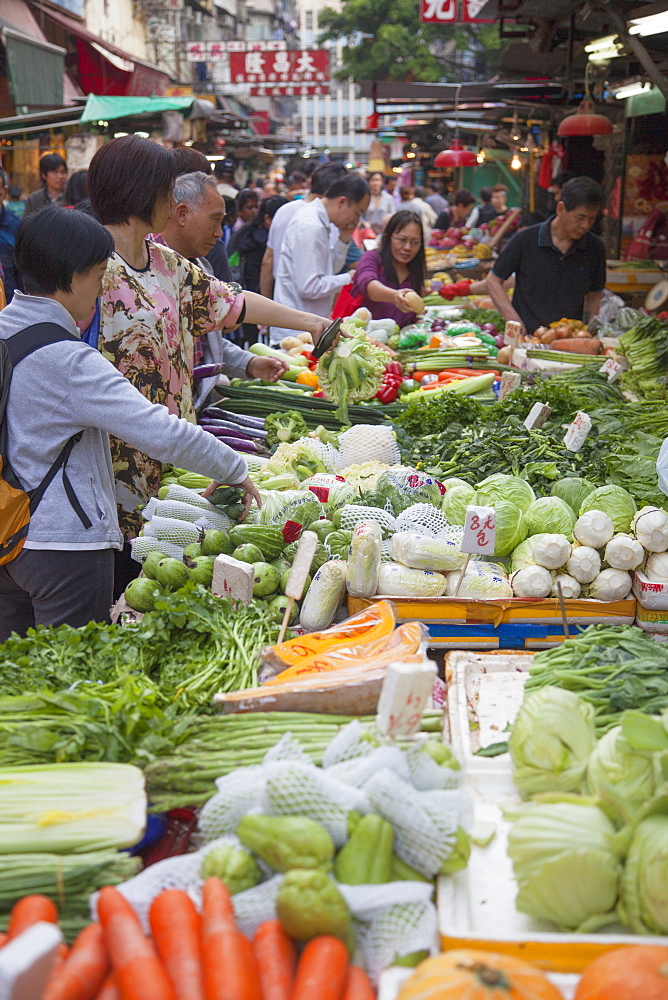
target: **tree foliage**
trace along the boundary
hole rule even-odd
[[[483,59],[476,57],[476,63],[486,70],[489,61],[485,56],[500,47],[497,25],[448,25],[424,24],[419,21],[419,0],[343,0],[341,9],[325,8],[319,15],[318,22],[322,32],[317,42],[344,40],[342,67],[336,74],[341,80],[351,77],[355,80],[387,80],[433,82],[462,79],[462,72],[453,59],[453,51],[460,52],[471,48],[473,40],[477,40],[476,50],[482,48]]]

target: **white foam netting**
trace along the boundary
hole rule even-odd
[[[367,507],[357,504],[347,504],[341,509],[340,518],[340,527],[345,530],[353,530],[360,521],[367,520],[375,521],[381,528],[384,538],[389,540],[392,534],[397,530],[395,517],[391,512],[374,507]]]
[[[310,765],[309,759],[298,742],[290,733],[285,733],[278,743],[265,754],[262,765],[251,766],[237,769],[216,780],[217,791],[202,808],[199,817],[199,827],[205,843],[236,831],[239,822],[244,814],[263,812],[262,806],[265,787],[269,771],[267,765],[277,761],[294,760]]]
[[[441,537],[448,526],[448,522],[442,512],[431,504],[427,503],[416,503],[407,508],[396,517],[396,530],[400,532],[415,532],[433,537]]]
[[[365,738],[365,730],[358,719],[355,719],[339,730],[323,752],[323,768],[328,768],[337,763],[369,754],[374,748],[374,744]]]
[[[356,923],[358,941],[364,956],[364,965],[373,983],[377,985],[381,972],[393,963],[396,958],[419,951],[426,951],[433,955],[438,952],[437,914],[434,906],[429,902],[396,904],[379,910],[369,923]],[[404,886],[417,883],[399,883]]]
[[[435,877],[444,861],[450,854],[454,846],[457,828],[461,824],[464,810],[464,799],[461,792],[440,790],[417,792],[415,788],[387,769],[372,776],[365,786],[365,791],[372,809],[393,824],[395,835],[395,851],[401,859],[429,878]]]
[[[322,442],[317,438],[306,436],[299,439],[297,443],[306,445],[323,463],[326,467],[328,472],[336,472],[340,467],[340,459],[338,451],[331,444]]]
[[[234,523],[224,512],[194,490],[183,487],[178,484],[171,484],[168,489],[166,499],[183,502],[199,508],[216,520],[216,527],[221,521],[223,522],[221,530],[228,530],[230,526]],[[248,459],[252,459],[252,456],[247,456]]]
[[[392,466],[400,463],[400,454],[395,435],[390,427],[370,425],[355,425],[340,434],[338,451],[340,464],[339,468],[344,469],[350,466],[371,462],[376,462]]]
[[[187,521],[170,517],[153,516],[149,522],[143,527],[144,536],[153,537],[174,543],[183,547],[198,542],[201,536],[201,531],[197,526]]]
[[[263,799],[263,811],[270,815],[302,815],[319,822],[329,833],[337,847],[343,846],[348,836],[348,816],[351,811],[365,813],[369,811],[369,804],[363,792],[338,780],[316,766],[299,762],[286,761],[266,765],[269,773],[265,785]]]
[[[208,510],[190,503],[172,499],[158,500],[154,498],[149,501],[142,514],[145,519],[150,520],[155,516],[180,519],[197,525],[204,528],[215,528],[225,531],[232,522],[226,515],[218,511],[212,504]]]
[[[161,552],[165,555],[183,561],[183,547],[171,542],[148,536],[139,536],[130,540],[131,548],[131,555],[133,560],[142,563],[151,552]]]
[[[409,779],[416,788],[421,791],[440,789],[454,789],[460,786],[463,774],[462,770],[457,770],[439,765],[425,750],[423,743],[416,743],[404,750],[404,755],[409,774]]]

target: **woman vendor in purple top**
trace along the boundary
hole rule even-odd
[[[416,321],[416,315],[405,299],[406,292],[412,290],[422,296],[426,275],[426,268],[423,229],[420,218],[412,211],[400,210],[391,217],[382,235],[379,248],[365,252],[359,261],[351,291],[352,296],[364,296],[361,305],[369,309],[374,319],[392,318],[401,328]]]

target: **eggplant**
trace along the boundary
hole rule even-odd
[[[229,436],[229,432],[219,428],[202,426],[202,429],[216,437],[220,441],[232,449],[236,451],[253,454],[266,454],[265,450],[255,442],[251,440],[238,438]]]
[[[226,429],[244,434],[246,437],[264,440],[267,436],[268,432],[256,428],[252,428],[238,425],[236,421],[230,421],[211,418],[204,418],[201,422],[209,425]]]
[[[220,364],[206,364],[197,366],[193,368],[193,380],[197,381],[202,379],[216,376],[222,374],[224,370],[224,365],[219,363]]]
[[[208,430],[223,431],[228,436],[250,441],[254,439],[249,435],[239,430],[234,429],[230,429],[226,426],[219,426],[217,423],[209,421],[204,421],[199,425],[204,429]]]
[[[265,420],[261,417],[256,417],[233,413],[215,406],[208,406],[201,414],[203,418],[219,419],[231,421],[239,425],[263,430],[265,425]]]

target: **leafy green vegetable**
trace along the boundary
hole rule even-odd
[[[527,694],[551,684],[575,692],[594,707],[596,732],[600,735],[619,723],[621,713],[628,709],[637,709],[650,715],[662,712],[668,707],[668,650],[640,629],[630,626],[595,625],[585,629],[556,648],[539,652],[535,655],[525,687]]]
[[[495,556],[500,557],[508,556],[526,537],[527,533],[522,512],[515,504],[505,500],[482,500],[477,496],[477,502],[491,506],[495,509],[496,531]]]
[[[594,484],[580,477],[568,477],[559,480],[552,485],[551,492],[552,496],[559,498],[566,503],[573,512],[579,512],[581,506],[585,499],[595,488]]]
[[[514,781],[523,797],[527,798],[537,793],[550,791],[567,792],[579,791],[583,783],[589,757],[596,744],[593,707],[573,693],[557,687],[549,687],[527,694],[511,731],[509,746],[514,766]]]
[[[527,511],[536,498],[531,486],[522,478],[497,472],[476,485],[476,492],[477,502],[484,505],[496,501],[506,501],[513,504],[523,512]]]
[[[612,520],[616,532],[628,532],[632,524],[637,508],[633,498],[628,492],[621,487],[614,485],[605,485],[597,488],[584,500],[578,513],[581,515],[592,510],[599,510],[609,515]]]
[[[516,907],[520,912],[555,923],[562,930],[592,931],[613,922],[620,881],[620,866],[614,838],[614,826],[602,810],[588,800],[571,797],[567,801],[531,804],[519,817],[510,830],[508,848],[519,890],[516,899]]]
[[[442,497],[440,485],[434,477],[411,468],[395,466],[382,473],[377,482],[375,490],[378,497],[391,503],[395,516],[413,504],[424,502],[432,504],[436,507],[440,507]]]
[[[293,442],[308,434],[308,428],[302,414],[293,410],[269,414],[265,419],[265,429],[267,433],[266,443],[270,447],[285,442]]]
[[[637,824],[627,856],[622,883],[622,896],[620,911],[623,919],[638,934],[664,934],[668,932],[668,870],[666,846],[668,839],[668,818],[664,800],[662,813],[649,816]]]
[[[529,535],[541,533],[555,533],[564,535],[572,541],[572,534],[577,518],[573,510],[562,500],[555,496],[537,499],[533,502],[525,513],[525,523]]]

